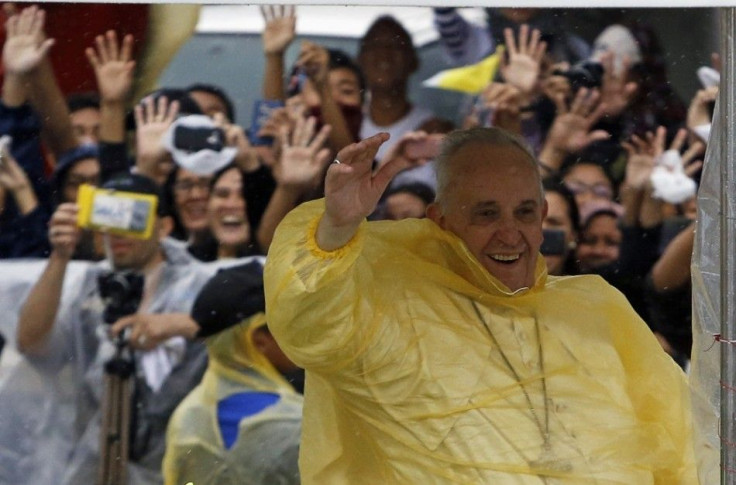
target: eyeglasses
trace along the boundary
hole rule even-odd
[[[194,180],[184,180],[176,182],[173,186],[174,190],[178,192],[185,193],[190,193],[195,188],[199,189],[202,191],[209,192],[211,182],[209,178],[202,178]]]
[[[585,193],[591,193],[599,198],[612,199],[613,195],[612,189],[608,186],[602,183],[598,183],[593,185],[589,185],[575,180],[565,181],[565,186],[575,195],[579,195]]]

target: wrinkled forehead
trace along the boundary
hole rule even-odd
[[[461,148],[451,156],[448,173],[449,191],[462,191],[469,187],[490,186],[496,186],[510,184],[529,188],[536,198],[541,201],[544,197],[536,161],[526,150],[512,144],[500,145],[483,142],[471,142]]]

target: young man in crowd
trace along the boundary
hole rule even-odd
[[[106,242],[110,260],[90,265],[72,290],[65,289],[65,273],[80,237],[80,229],[77,224],[78,205],[64,202],[55,211],[48,226],[52,251],[45,269],[28,296],[21,310],[17,330],[17,348],[50,382],[71,380],[74,392],[62,393],[71,401],[54,412],[53,427],[39,430],[46,445],[38,448],[37,472],[57,465],[58,484],[95,483],[100,465],[100,416],[102,412],[103,368],[112,355],[115,336],[128,329],[127,345],[135,351],[134,397],[131,406],[135,426],[131,441],[128,472],[132,484],[160,484],[165,430],[169,417],[183,397],[200,381],[206,365],[206,353],[202,344],[181,337],[194,337],[198,327],[188,315],[192,301],[210,274],[188,254],[183,246],[167,239],[172,224],[165,207],[160,205],[151,236],[147,239],[109,235]],[[106,306],[101,294],[99,278],[112,270],[116,274],[134,273],[143,276],[145,283],[136,313],[120,318],[108,326],[103,319]],[[125,192],[158,196],[160,191],[154,181],[140,175],[123,174],[104,184],[104,188]],[[44,459],[55,442],[54,456],[62,458],[58,461]],[[62,291],[73,291],[74,297],[62,300]],[[73,421],[73,428],[61,425]]]

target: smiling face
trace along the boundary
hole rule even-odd
[[[577,246],[576,257],[578,261],[578,267],[581,272],[591,272],[598,268],[615,262],[619,257],[622,234],[615,216],[607,213],[593,215],[587,226],[582,230],[580,239]]]
[[[213,187],[208,204],[208,215],[210,230],[219,244],[221,254],[234,254],[237,247],[247,242],[250,237],[250,227],[246,215],[246,206],[242,191],[243,184],[241,172],[236,168],[231,168],[225,172],[218,178]]]
[[[546,213],[546,205],[541,193],[538,174],[525,152],[515,146],[499,146],[476,141],[465,145],[452,155],[449,161],[451,168],[442,204],[431,205],[427,215],[444,229],[457,235],[486,270],[513,291],[533,285],[538,254],[543,239],[542,221]]]

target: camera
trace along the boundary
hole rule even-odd
[[[540,249],[541,254],[545,256],[551,256],[564,255],[567,249],[567,246],[565,238],[565,232],[558,229],[543,229],[543,242]]]
[[[111,324],[123,317],[135,313],[138,309],[142,298],[144,283],[144,277],[138,273],[128,272],[118,272],[112,271],[98,276],[98,289],[105,305],[103,315],[103,319],[107,324]]]
[[[597,62],[586,60],[574,65],[565,71],[559,70],[554,71],[553,75],[558,75],[567,78],[574,93],[581,88],[596,88],[601,86],[603,77],[603,66]]]

